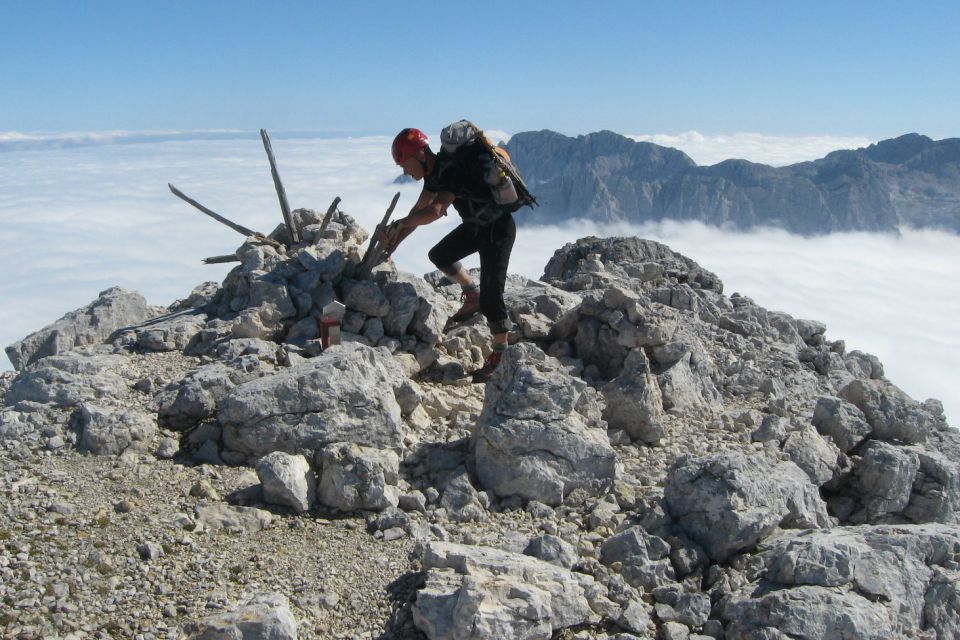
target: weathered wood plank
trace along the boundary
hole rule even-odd
[[[187,196],[173,185],[168,182],[168,187],[174,195],[188,203],[207,215],[247,237],[252,236],[262,236],[262,235],[241,225],[235,223],[213,211]]]
[[[266,153],[270,164],[271,172],[280,203],[281,210],[290,238],[292,244],[297,244],[300,242],[299,231],[295,228],[286,193],[279,175],[269,135],[265,129],[261,129],[260,131]]]
[[[394,210],[401,194],[398,191],[393,198],[391,203],[382,219],[381,223],[377,226],[372,235],[367,249],[359,266],[362,271],[371,269],[382,261],[383,250],[380,246],[379,236],[386,231],[388,221]]]
[[[239,262],[242,260],[235,254],[227,254],[229,255],[215,256],[202,259],[205,264],[216,264],[234,262]]]
[[[338,195],[334,200],[328,209],[322,221],[320,229],[321,232],[325,230],[329,224],[332,218],[333,213],[335,212],[341,199]]]

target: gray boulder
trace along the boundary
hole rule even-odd
[[[821,437],[812,425],[808,424],[788,434],[783,444],[783,451],[789,455],[790,459],[806,473],[815,485],[821,486],[838,478],[844,469],[845,457],[832,441],[828,441]]]
[[[141,452],[148,450],[158,430],[155,417],[135,409],[118,409],[85,402],[81,407],[81,434],[79,442],[80,449],[98,455],[118,455],[128,450]]]
[[[590,576],[573,572],[532,557],[491,548],[431,541],[423,550],[422,564],[428,575],[424,587],[418,591],[413,610],[414,624],[432,640],[526,638],[546,640],[565,627],[600,621],[600,616],[594,611],[610,604],[599,585]]]
[[[633,526],[609,538],[602,543],[600,550],[600,561],[607,565],[619,564],[621,573],[630,585],[650,590],[676,579],[676,574],[669,557],[670,547],[663,539],[648,533],[640,526]]]
[[[701,593],[684,593],[679,595],[672,604],[662,603],[656,603],[655,610],[658,618],[664,622],[676,622],[691,628],[699,628],[707,621],[711,612],[711,604],[709,596]]]
[[[346,511],[365,510],[378,511],[398,505],[400,492],[397,486],[399,478],[399,458],[394,452],[366,447],[344,442],[328,446],[317,454],[317,465],[320,471],[317,492],[319,503]]]
[[[182,629],[183,637],[188,640],[298,640],[297,625],[286,596],[279,593],[266,593],[252,596],[236,609],[210,616],[198,621],[185,624]]]
[[[319,356],[304,363],[237,386],[219,404],[218,419],[224,428],[224,442],[230,449],[258,457],[274,451],[309,454],[334,442],[351,442],[377,448],[400,448],[406,429],[395,393],[406,379],[398,364],[384,351],[357,344],[345,344],[327,349]]]
[[[938,525],[844,527],[783,536],[765,545],[760,554],[764,567],[759,582],[747,585],[728,599],[721,616],[728,622],[726,637],[731,640],[761,638],[767,629],[777,629],[788,637],[809,640],[826,640],[836,638],[953,638],[960,624],[956,587],[958,578],[956,552],[960,545],[960,531],[955,527]]]
[[[800,586],[787,590],[772,591],[760,598],[730,602],[724,610],[723,617],[730,622],[725,631],[726,640],[758,640],[762,639],[785,640],[833,640],[839,638],[848,638],[852,640],[878,640],[886,638],[895,625],[888,611],[881,605],[851,591],[838,592],[806,586]]]
[[[266,502],[290,507],[301,513],[308,511],[316,499],[316,478],[307,460],[301,455],[292,455],[281,452],[274,452],[263,457],[257,462],[256,471],[263,488],[263,497]]]
[[[840,397],[858,407],[864,414],[872,429],[872,436],[880,440],[895,441],[910,444],[924,443],[934,423],[931,415],[918,403],[897,387],[883,380],[853,380],[839,392]]]
[[[707,289],[722,293],[723,285],[716,275],[704,269],[688,258],[655,241],[632,237],[605,238],[589,237],[565,245],[556,251],[546,266],[542,280],[566,290],[576,290],[593,283],[598,272],[605,272],[608,278],[635,290],[669,283],[688,282],[698,289]]]
[[[704,370],[692,361],[692,354],[688,353],[656,374],[662,394],[663,409],[682,415],[696,415],[709,414],[721,408],[722,404],[720,393]]]
[[[501,497],[518,496],[527,500],[537,500],[550,505],[559,505],[575,489],[587,495],[598,495],[611,485],[615,474],[615,455],[606,435],[596,392],[580,379],[570,376],[555,359],[547,356],[533,344],[522,343],[508,348],[498,369],[487,385],[483,411],[478,420],[471,442],[478,477],[482,486]]]
[[[566,313],[575,308],[581,301],[580,297],[540,281],[525,279],[521,282],[509,281],[504,293],[504,299],[513,321],[524,338],[538,340],[547,338],[556,322]]]
[[[485,511],[480,502],[479,494],[470,481],[469,476],[465,468],[459,466],[443,484],[442,495],[440,505],[446,512],[447,516],[453,521],[458,522],[477,521],[485,518]]]
[[[864,446],[861,459],[855,469],[855,486],[863,508],[861,512],[852,517],[855,522],[874,522],[885,516],[902,512],[909,502],[914,478],[919,468],[919,460],[916,453],[907,448],[894,446],[880,441],[870,441]]]
[[[381,287],[390,307],[390,312],[382,318],[385,333],[392,336],[413,335],[426,344],[433,345],[443,338],[446,319],[451,312],[449,304],[443,296],[421,278],[404,273],[382,274]]]
[[[605,401],[603,417],[607,422],[610,429],[621,429],[633,439],[652,444],[661,440],[664,434],[663,425],[663,407],[660,388],[656,377],[651,372],[649,362],[641,350],[635,349],[627,356],[622,373],[602,388],[602,394]]]
[[[145,351],[165,352],[170,351],[185,351],[210,318],[206,313],[198,309],[189,309],[176,312],[164,314],[120,331],[113,336],[113,344]]]
[[[381,289],[375,282],[364,280],[344,280],[341,285],[344,297],[343,302],[349,308],[363,313],[368,316],[382,317],[390,313],[391,305]]]
[[[558,536],[547,534],[542,534],[530,539],[523,553],[566,569],[571,569],[580,558],[575,547]]]
[[[16,377],[5,397],[5,404],[12,406],[23,401],[64,407],[77,406],[83,402],[107,399],[123,399],[129,396],[129,381],[122,375],[129,360],[124,356],[112,354],[84,354],[73,352],[45,358],[31,365]]]
[[[328,282],[338,279],[346,266],[347,262],[346,256],[342,248],[334,240],[320,239],[314,244],[303,248],[294,254],[294,258],[309,272],[313,273],[319,281]]]
[[[831,524],[825,504],[807,474],[791,461],[772,461],[761,455],[750,456],[737,452],[727,452],[697,459],[681,458],[669,472],[664,489],[664,503],[669,513],[684,532],[704,549],[715,562],[722,562],[735,553],[751,549],[761,540],[780,527],[819,528]]]
[[[187,430],[216,415],[218,403],[238,384],[258,377],[217,362],[201,366],[191,371],[179,381],[170,384],[158,397],[158,415],[162,425],[177,430]]]
[[[939,522],[944,523],[957,523],[960,519],[960,465],[940,452],[917,448],[915,452],[919,463],[919,468],[914,478],[910,501],[902,514],[915,523]]]
[[[844,365],[847,370],[856,377],[865,380],[875,380],[884,378],[884,370],[882,364],[876,356],[855,350],[847,354],[844,360]]]
[[[15,369],[20,370],[42,358],[63,353],[81,346],[102,343],[117,330],[139,324],[159,314],[162,310],[148,305],[142,295],[136,292],[114,287],[101,292],[96,300],[84,307],[67,314],[52,324],[7,347],[6,352]]]
[[[856,406],[840,398],[828,396],[818,398],[813,417],[813,424],[821,435],[830,437],[840,451],[846,453],[861,443],[870,433],[872,429],[862,411]]]
[[[220,503],[200,504],[196,509],[197,522],[206,529],[213,531],[222,531],[244,533],[251,533],[259,531],[269,526],[273,520],[273,515],[268,511],[252,507],[236,506]]]

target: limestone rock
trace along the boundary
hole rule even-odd
[[[878,518],[888,514],[899,513],[906,507],[910,499],[913,480],[919,468],[919,459],[915,453],[906,448],[898,447],[879,441],[870,441],[864,448],[862,457],[855,470],[858,495],[863,505],[863,514],[859,517],[859,522],[873,522]]]
[[[633,526],[609,538],[602,543],[600,559],[605,564],[610,565],[619,564],[621,573],[630,585],[651,590],[665,582],[676,580],[676,575],[669,558],[670,546],[662,539],[648,533],[640,526]]]
[[[547,534],[541,534],[531,539],[522,553],[566,569],[571,569],[579,559],[575,547],[558,536]]]
[[[812,425],[805,425],[804,427],[794,431],[787,436],[783,444],[783,450],[795,464],[805,471],[815,485],[821,486],[839,477],[844,469],[844,458],[839,450],[832,441],[828,441],[821,437]]]
[[[776,628],[790,637],[817,640],[841,637],[859,638],[902,637],[949,637],[960,621],[956,606],[956,549],[960,548],[960,532],[956,527],[930,524],[915,526],[869,526],[828,529],[784,536],[764,546],[760,553],[766,568],[759,583],[744,588],[728,601],[721,614],[728,623],[726,637],[737,640],[758,637],[765,628]],[[932,620],[937,620],[934,636],[923,636]],[[954,586],[951,590],[942,587],[951,580]]]
[[[538,586],[517,582],[514,577],[459,575],[450,570],[439,571],[435,570],[428,573],[425,585],[418,593],[413,609],[414,624],[431,640],[496,640],[504,638],[526,638],[532,640],[549,640],[552,635],[552,613],[550,593]]]
[[[221,640],[230,639],[245,640],[254,638],[268,640],[298,640],[297,624],[286,597],[278,593],[266,593],[252,596],[236,609],[210,616],[196,622],[187,623],[182,630],[185,638],[191,640]]]
[[[496,549],[431,541],[423,550],[423,567],[428,573],[425,587],[418,592],[413,611],[415,625],[432,640],[461,638],[490,639],[511,637],[540,638],[547,639],[562,628],[600,620],[592,607],[600,607],[605,599],[592,578],[584,574],[578,574],[531,557]]]
[[[538,500],[551,505],[558,505],[575,489],[595,496],[611,485],[615,474],[615,455],[605,433],[595,392],[582,381],[565,372],[558,361],[547,356],[534,345],[523,343],[508,348],[499,367],[487,385],[483,411],[479,419],[471,442],[478,476],[482,485],[500,497],[518,496],[527,500]]]
[[[147,451],[158,431],[157,423],[155,417],[134,409],[116,409],[85,402],[81,407],[81,427],[80,448],[96,455],[118,455],[128,450],[135,451]]]
[[[350,442],[378,448],[399,448],[406,430],[393,389],[404,374],[384,352],[357,344],[345,344],[325,350],[321,355],[304,363],[238,386],[220,401],[218,418],[224,429],[224,442],[229,448],[248,455],[261,456],[274,451],[308,454],[334,442]]]
[[[382,277],[381,286],[390,306],[390,312],[383,317],[384,329],[387,334],[395,336],[410,334],[429,345],[433,345],[443,338],[446,320],[451,311],[447,302],[436,290],[428,285],[423,279],[402,273]]]
[[[270,512],[252,507],[234,506],[218,503],[197,506],[197,521],[206,528],[213,531],[224,530],[232,532],[244,532],[249,533],[259,531],[272,523],[273,517]]]
[[[42,358],[63,353],[81,346],[102,343],[116,330],[138,324],[159,314],[159,309],[148,306],[142,294],[115,287],[101,292],[96,300],[84,307],[69,313],[54,323],[7,347],[6,352],[15,369],[20,370]]]
[[[344,303],[347,307],[371,316],[381,317],[387,315],[390,311],[391,306],[383,292],[373,281],[358,281],[352,280],[344,282],[343,286],[344,294]]]
[[[829,436],[841,451],[845,453],[857,446],[869,435],[871,428],[861,410],[854,405],[840,398],[826,396],[818,398],[813,417],[813,424],[822,435]]]
[[[925,442],[933,423],[931,416],[923,407],[894,385],[881,380],[870,381],[855,380],[840,390],[840,397],[855,405],[863,412],[875,438],[883,440],[904,442],[910,444]]]
[[[524,338],[534,340],[547,338],[554,325],[562,316],[576,307],[580,302],[580,297],[540,281],[525,279],[519,283],[509,282],[504,293],[504,299],[512,319]]]
[[[205,420],[215,417],[218,404],[237,384],[257,377],[228,366],[220,362],[215,362],[194,369],[180,380],[169,385],[158,397],[158,413],[161,424],[176,430],[185,430],[193,427]]]
[[[664,409],[673,411],[683,415],[688,414],[709,413],[721,407],[720,395],[712,381],[700,371],[695,371],[696,367],[692,362],[690,353],[683,357],[658,373],[657,378],[661,389]]]
[[[808,476],[792,462],[772,462],[763,456],[749,456],[741,453],[729,452],[697,459],[680,459],[669,474],[665,486],[664,501],[668,511],[683,531],[694,541],[701,545],[715,562],[721,562],[734,553],[750,549],[778,527],[818,528],[831,524],[825,505]]]
[[[399,469],[399,457],[391,451],[380,450],[348,443],[336,443],[325,448],[317,454],[317,464],[320,470],[317,497],[322,504],[346,511],[363,510],[381,510],[399,505],[399,490],[397,486]]]
[[[266,502],[290,507],[301,513],[308,511],[316,498],[316,478],[307,460],[301,455],[292,455],[281,452],[273,452],[257,461],[256,470],[263,488],[263,495]]]
[[[605,402],[603,417],[607,422],[610,429],[620,429],[627,433],[632,439],[647,443],[658,443],[663,436],[663,407],[660,388],[656,378],[650,370],[649,362],[640,350],[635,350],[628,356],[621,374],[602,388],[602,392]]]
[[[919,468],[914,478],[910,501],[902,514],[917,524],[932,522],[957,523],[960,519],[960,464],[939,452],[917,448],[915,452],[919,462]]]
[[[448,517],[455,522],[479,521],[485,518],[485,511],[480,503],[479,494],[470,481],[469,476],[465,468],[459,466],[443,484],[443,488],[440,505],[446,512]]]
[[[699,289],[711,289],[721,294],[723,285],[717,276],[702,268],[693,261],[673,251],[663,244],[638,238],[605,238],[589,237],[567,244],[557,251],[545,267],[543,281],[567,290],[578,290],[597,271],[590,266],[590,257],[595,256],[597,261],[616,281],[634,289],[639,286],[648,287],[667,282],[691,282]]]
[[[139,323],[135,326],[120,330],[112,337],[115,344],[145,351],[185,351],[202,330],[209,317],[203,310],[190,309],[166,314]]]
[[[123,399],[129,395],[129,384],[121,374],[127,360],[122,356],[110,354],[98,354],[90,355],[72,352],[45,358],[30,366],[13,381],[5,398],[5,403],[12,406],[20,402],[30,402],[60,406],[76,406],[85,401],[94,401],[106,399]]]

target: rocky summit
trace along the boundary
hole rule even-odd
[[[445,319],[457,308],[458,288],[437,272],[420,277],[397,272],[389,261],[369,271],[359,261],[368,233],[342,212],[326,227],[312,210],[298,210],[299,246],[250,238],[235,254],[240,262],[221,283],[205,283],[169,308],[151,307],[135,292],[116,289],[6,349],[17,369],[0,377],[0,628],[8,639],[57,638],[306,638],[796,640],[960,637],[960,436],[947,425],[938,400],[915,401],[888,380],[878,359],[828,336],[824,323],[762,308],[742,294],[725,295],[720,278],[662,244],[637,238],[584,238],[557,250],[538,281],[510,275],[506,291],[515,337],[491,381],[472,385],[466,373],[480,366],[490,346],[490,333],[479,317],[444,334]],[[325,346],[319,319],[332,301],[343,303],[342,344]]]

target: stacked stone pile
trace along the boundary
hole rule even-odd
[[[539,282],[511,275],[506,296],[517,335],[488,384],[468,385],[463,372],[480,364],[490,339],[481,317],[443,334],[443,323],[456,306],[457,288],[437,273],[421,278],[396,272],[390,262],[366,273],[359,262],[366,233],[343,213],[322,233],[314,212],[297,211],[304,243],[286,252],[250,241],[237,251],[241,262],[220,285],[208,282],[165,311],[148,307],[136,293],[110,289],[90,306],[8,348],[18,372],[3,377],[0,447],[6,505],[0,520],[0,620],[14,637],[227,637],[540,638],[953,638],[960,630],[960,441],[934,399],[919,404],[886,379],[878,359],[827,339],[825,325],[764,309],[742,294],[724,295],[721,279],[663,245],[634,238],[585,238],[557,250]],[[342,345],[322,348],[318,326],[323,307],[336,300],[345,305]],[[145,576],[151,591],[123,590]],[[85,488],[63,501],[64,482]],[[272,548],[269,566],[255,548]]]

